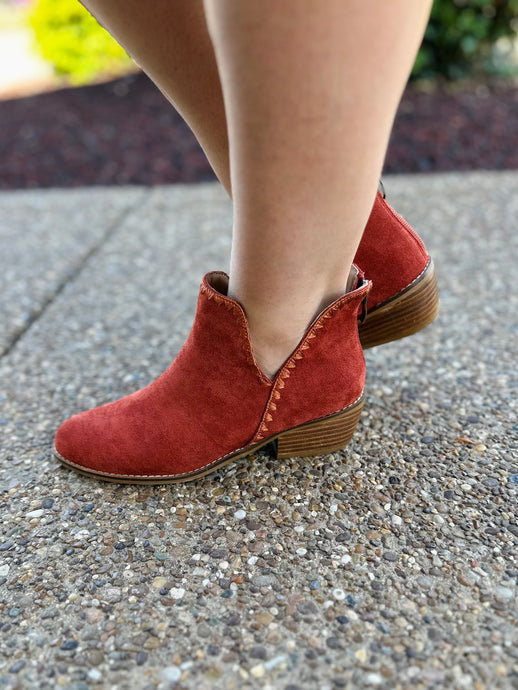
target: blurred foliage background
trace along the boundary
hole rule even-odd
[[[518,27],[518,0],[435,0],[424,40],[413,69],[412,79],[428,79],[443,78],[454,80],[470,77],[485,77],[489,75],[512,76],[518,73],[517,47]],[[82,6],[77,0],[0,0],[0,2],[26,7],[25,16],[34,32],[36,46],[42,57],[52,65],[56,75],[66,78],[71,84],[78,85],[118,76],[135,69],[135,65],[123,50]]]
[[[458,79],[468,76],[491,74],[509,76],[516,73],[516,43],[518,35],[518,0],[435,0],[424,39],[413,69],[413,78],[434,77],[440,75],[449,79]]]
[[[66,76],[72,84],[77,85],[88,83],[94,80],[106,77],[115,77],[125,73],[131,69],[133,64],[128,55],[77,0],[33,0],[29,5],[28,20],[34,32],[37,47],[43,58],[52,64],[57,76]]]

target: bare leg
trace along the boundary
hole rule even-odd
[[[154,0],[152,4],[136,0],[82,0],[84,4],[117,40],[153,80],[190,126],[199,141],[219,179],[230,195],[230,174],[229,170],[227,128],[219,77],[212,44],[208,33],[202,0]]]
[[[374,7],[350,0],[283,2],[252,3],[248,0],[206,2],[218,58],[217,67],[201,0],[157,0],[151,8],[134,0],[86,0],[86,5],[137,60],[189,123],[221,181],[231,195],[226,114],[227,110],[231,133],[233,185],[238,185],[231,274],[231,293],[246,306],[257,356],[265,371],[272,374],[291,350],[315,313],[343,290],[348,268],[372,204],[394,114],[426,21],[431,0],[400,0],[387,6],[377,1]],[[223,104],[218,67],[225,87],[225,108]]]
[[[428,17],[431,0],[397,0],[393,2],[350,0],[262,0],[205,0],[205,6],[223,90],[229,135],[231,182],[234,204],[234,230],[229,294],[244,305],[249,321],[256,357],[266,373],[272,376],[297,344],[314,315],[344,291],[350,266],[372,206],[395,113]]]

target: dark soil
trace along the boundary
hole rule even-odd
[[[214,179],[210,166],[188,127],[144,74],[138,74],[100,85],[56,91],[35,96],[0,102],[0,189],[83,186],[88,185],[153,184],[206,181]],[[408,88],[401,103],[389,149],[385,169],[386,173],[426,172],[479,169],[518,169],[518,89],[509,85],[473,85],[439,88],[426,91]]]

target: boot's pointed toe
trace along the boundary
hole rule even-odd
[[[81,438],[85,438],[85,431],[80,420],[81,415],[75,415],[61,424],[56,433],[54,443],[54,449],[59,458],[67,458],[72,463],[78,463],[81,457],[85,458],[85,452],[81,453],[80,445],[77,441]]]

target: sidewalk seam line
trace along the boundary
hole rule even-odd
[[[45,313],[49,307],[64,290],[69,284],[73,283],[82,272],[91,259],[100,251],[115,234],[118,228],[123,224],[126,219],[138,206],[142,199],[146,194],[146,190],[142,190],[133,203],[130,204],[118,214],[101,237],[98,243],[91,247],[72,269],[66,273],[62,280],[58,283],[53,291],[43,300],[38,308],[32,313],[24,326],[14,333],[3,350],[0,353],[0,360],[7,356],[30,329]]]

